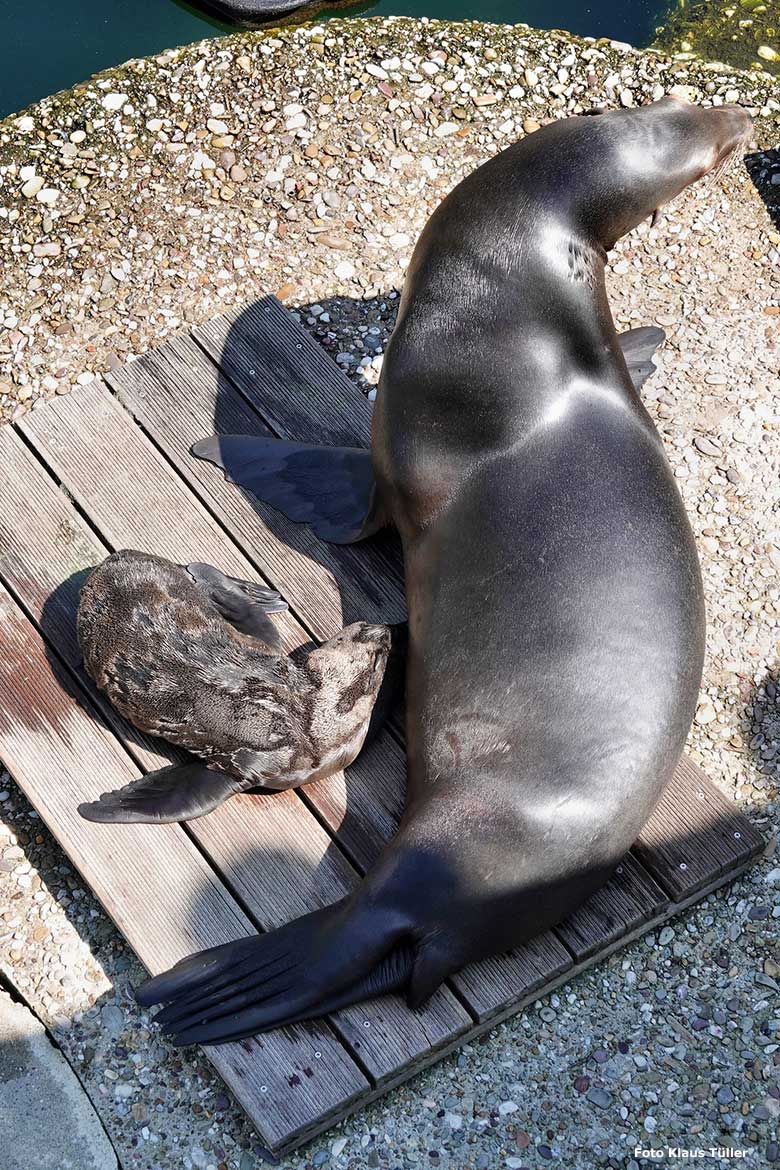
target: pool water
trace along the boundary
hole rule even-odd
[[[0,117],[23,108],[31,102],[81,81],[91,74],[134,57],[151,55],[164,49],[230,31],[228,26],[208,17],[180,0],[26,0],[0,0]],[[517,0],[379,0],[374,4],[367,2],[353,9],[340,9],[339,16],[389,14],[425,16],[453,20],[470,18],[507,23],[524,22],[539,28],[561,28],[584,35],[603,36],[640,45],[649,43],[673,0]]]

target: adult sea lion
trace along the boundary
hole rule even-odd
[[[150,554],[125,549],[110,556],[92,572],[82,588],[76,623],[86,670],[122,714],[137,727],[186,748],[200,759],[160,769],[78,808],[83,818],[103,822],[164,822],[189,820],[206,814],[234,794],[259,786],[280,791],[335,773],[353,761],[391,702],[396,658],[403,657],[404,629],[356,622],[298,661],[281,654],[280,637],[267,615],[288,608],[277,592],[257,584],[235,579],[202,562],[183,567]]]
[[[431,216],[414,251],[377,393],[371,456],[334,452],[331,465],[351,490],[335,511],[329,495],[313,493],[314,476],[328,473],[324,451],[247,439],[211,440],[198,448],[243,486],[349,540],[390,521],[398,527],[404,546],[409,623],[407,687],[408,798],[398,832],[352,896],[271,932],[200,953],[146,983],[137,994],[142,1004],[173,1001],[156,1017],[178,1044],[222,1042],[315,1016],[390,990],[405,989],[411,1006],[422,1004],[446,976],[472,961],[517,945],[566,917],[604,882],[641,830],[678,762],[694,712],[702,669],[705,613],[694,539],[662,443],[636,392],[609,310],[604,277],[606,253],[619,238],[738,149],[750,133],[749,115],[737,107],[698,108],[670,97],[645,107],[557,121],[502,152],[463,181]],[[626,339],[634,366],[647,362],[654,334]]]

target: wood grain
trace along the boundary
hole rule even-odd
[[[106,377],[122,403],[163,450],[188,485],[241,544],[246,554],[264,573],[286,584],[285,597],[317,640],[325,640],[351,621],[393,622],[405,620],[405,602],[398,572],[389,574],[387,557],[379,554],[373,541],[357,547],[328,545],[317,538],[306,524],[296,524],[226,481],[221,471],[189,454],[192,443],[216,430],[220,433],[270,435],[269,428],[190,336],[180,336]]]
[[[633,855],[629,852],[620,864],[612,878],[580,908],[567,918],[556,928],[556,932],[574,956],[575,961],[579,962],[605,948],[657,916],[667,908],[669,899],[658,884]]]
[[[193,335],[225,373],[252,402],[274,431],[282,437],[313,443],[369,447],[371,435],[371,406],[308,333],[299,326],[274,296],[268,296],[193,329]]]
[[[743,864],[759,854],[765,845],[761,835],[732,802],[728,801],[710,781],[704,772],[689,757],[684,756],[652,816],[638,838],[635,853],[674,900],[681,901],[715,881],[718,876]]]

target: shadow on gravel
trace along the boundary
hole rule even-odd
[[[780,663],[776,670],[770,671],[755,689],[753,701],[746,709],[746,715],[751,721],[749,747],[768,799],[780,799]]]
[[[744,160],[747,171],[762,200],[775,227],[780,228],[780,149],[769,149],[747,155]]]

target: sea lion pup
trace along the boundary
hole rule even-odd
[[[398,832],[351,896],[271,932],[194,955],[140,988],[140,1003],[172,1001],[157,1017],[176,1044],[223,1042],[334,1010],[381,993],[405,988],[411,1007],[421,1004],[448,975],[466,964],[519,944],[565,918],[606,880],[646,822],[679,759],[695,708],[703,661],[704,619],[701,579],[692,533],[660,438],[637,394],[610,314],[604,279],[606,253],[615,241],[740,147],[750,132],[750,118],[735,106],[702,109],[669,97],[649,106],[557,121],[500,153],[461,183],[432,215],[415,248],[377,393],[371,455],[359,473],[355,452],[331,457],[352,495],[335,517],[325,492],[314,498],[312,467],[327,473],[327,455],[246,438],[210,440],[197,449],[268,501],[293,502],[349,540],[389,521],[399,528],[404,547],[409,624],[407,684],[408,799]],[[265,459],[287,477],[277,495]],[[645,357],[628,337],[633,365]]]
[[[385,693],[393,670],[386,670],[393,646],[403,655],[404,629],[356,622],[298,662],[280,653],[280,638],[267,614],[288,609],[278,593],[260,585],[231,578],[209,565],[198,563],[183,567],[149,554],[124,549],[111,555],[93,571],[82,588],[77,618],[77,631],[87,672],[120,712],[137,727],[187,749],[200,760],[160,769],[78,808],[83,818],[103,822],[162,822],[190,820],[206,814],[234,794],[257,786],[278,790],[301,785],[339,770],[357,758],[369,731],[386,711]]]

